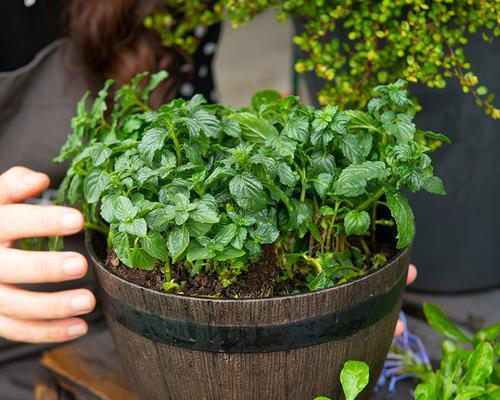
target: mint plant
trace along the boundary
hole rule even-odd
[[[297,97],[282,97],[274,91],[261,91],[254,96],[250,107],[238,110],[218,104],[207,104],[202,96],[196,95],[190,100],[176,99],[153,111],[147,105],[148,95],[167,74],[160,73],[147,78],[141,74],[115,92],[112,110],[107,110],[108,94],[112,82],[108,81],[91,106],[86,108],[87,95],[81,100],[72,123],[73,131],[56,161],[72,160],[59,192],[58,201],[78,206],[85,215],[87,228],[103,233],[120,261],[128,267],[146,270],[160,269],[164,277],[164,288],[182,293],[184,283],[172,277],[172,267],[190,276],[213,276],[227,289],[260,258],[264,246],[271,246],[280,280],[293,283],[293,290],[317,290],[346,282],[383,265],[392,254],[387,248],[394,248],[393,239],[397,236],[396,248],[401,249],[411,244],[415,231],[413,214],[403,191],[417,192],[422,189],[441,195],[445,194],[441,180],[434,175],[429,153],[448,138],[442,135],[416,128],[413,122],[415,107],[406,90],[404,81],[375,88],[377,95],[368,104],[367,110],[344,110],[332,104],[318,110],[301,103]],[[389,231],[388,246],[384,246],[379,235],[381,230]]]

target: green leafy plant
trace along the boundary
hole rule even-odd
[[[500,399],[500,367],[498,363],[500,356],[500,323],[496,323],[491,326],[482,329],[472,335],[464,331],[448,319],[445,313],[437,306],[430,304],[424,304],[424,311],[429,324],[438,332],[446,338],[442,344],[443,356],[438,370],[429,372],[422,383],[415,388],[415,400],[468,400],[472,399],[491,400]]]
[[[392,254],[394,236],[397,228],[397,249],[409,246],[414,234],[414,217],[402,189],[416,192],[422,189],[441,195],[445,193],[442,182],[434,176],[429,152],[447,138],[435,133],[417,129],[412,121],[415,105],[408,97],[404,81],[374,88],[378,95],[369,102],[367,111],[341,109],[333,104],[319,110],[300,103],[297,97],[282,98],[274,91],[259,92],[252,98],[252,107],[237,110],[218,104],[207,104],[199,94],[188,100],[176,99],[153,112],[147,105],[148,95],[166,74],[152,75],[147,85],[141,85],[143,74],[116,91],[111,112],[107,110],[107,92],[112,83],[108,81],[90,108],[86,107],[87,96],[79,102],[77,114],[72,121],[73,131],[56,161],[72,160],[59,192],[58,202],[78,205],[84,213],[87,227],[104,233],[120,261],[130,267],[146,270],[161,269],[165,289],[183,292],[183,282],[172,277],[172,267],[188,276],[209,276],[217,278],[221,288],[228,288],[259,259],[266,245],[280,273],[276,280],[292,283],[293,290],[316,290],[347,282],[383,265]],[[385,230],[387,239],[378,236]]]
[[[390,1],[260,0],[220,0],[215,2],[183,1],[166,0],[164,10],[146,20],[146,26],[159,31],[165,45],[179,45],[193,52],[199,39],[194,34],[196,26],[206,26],[220,21],[224,16],[224,8],[233,25],[238,26],[250,20],[256,15],[272,7],[280,21],[299,17],[304,25],[304,31],[295,37],[294,41],[307,57],[297,61],[295,68],[298,73],[313,71],[327,82],[318,97],[322,104],[350,105],[354,107],[364,107],[374,94],[372,90],[376,85],[388,83],[402,77],[411,82],[419,82],[433,88],[440,89],[445,87],[447,78],[456,77],[464,92],[472,94],[476,102],[487,114],[496,119],[500,118],[500,110],[493,105],[494,97],[480,82],[465,54],[464,46],[472,35],[480,35],[490,45],[499,34],[500,5],[498,1],[469,0],[449,1],[400,0]]]
[[[369,366],[365,363],[361,361],[350,360],[345,363],[340,374],[340,380],[344,395],[346,400],[355,400],[357,397],[369,383]],[[320,396],[313,400],[332,400],[328,397]]]

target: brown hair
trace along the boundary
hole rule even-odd
[[[172,48],[166,48],[162,45],[158,34],[144,27],[143,22],[144,18],[160,9],[164,3],[162,0],[71,0],[68,5],[67,13],[69,34],[85,67],[91,89],[96,89],[102,85],[105,79],[110,78],[114,79],[118,86],[128,81],[139,72],[147,71],[152,73],[162,69],[169,71],[170,77],[153,94],[150,100],[152,106],[157,106],[172,98],[177,94],[180,84],[184,81],[190,79],[190,73],[193,69],[190,57],[180,49]]]

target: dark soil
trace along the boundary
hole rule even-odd
[[[164,278],[159,268],[151,271],[146,271],[138,269],[132,269],[121,263],[113,250],[108,250],[108,256],[105,264],[107,269],[114,274],[132,283],[148,288],[160,291],[162,290],[162,283]]]
[[[293,289],[293,284],[285,282],[277,282],[281,271],[278,266],[277,255],[273,246],[263,246],[263,255],[259,261],[250,265],[247,272],[238,277],[237,281],[227,288],[222,287],[217,275],[204,275],[191,277],[187,271],[180,269],[178,264],[171,267],[171,273],[176,282],[183,282],[182,291],[184,295],[225,297],[236,298],[252,298],[276,296],[289,294]],[[106,266],[110,272],[132,283],[148,288],[161,291],[164,277],[159,267],[149,272],[137,269],[132,269],[122,264],[112,250],[108,250],[108,255]]]

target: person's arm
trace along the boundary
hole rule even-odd
[[[34,343],[67,341],[86,334],[88,328],[86,322],[76,317],[90,312],[95,306],[95,297],[88,289],[79,289],[48,293],[23,290],[14,285],[18,284],[59,282],[81,278],[86,274],[88,266],[85,257],[75,252],[42,252],[18,250],[12,247],[15,240],[32,237],[61,236],[75,234],[83,229],[83,217],[79,211],[70,208],[51,206],[38,206],[19,203],[44,191],[49,185],[49,179],[45,174],[37,173],[22,167],[15,167],[0,175],[0,336],[11,340]]]

